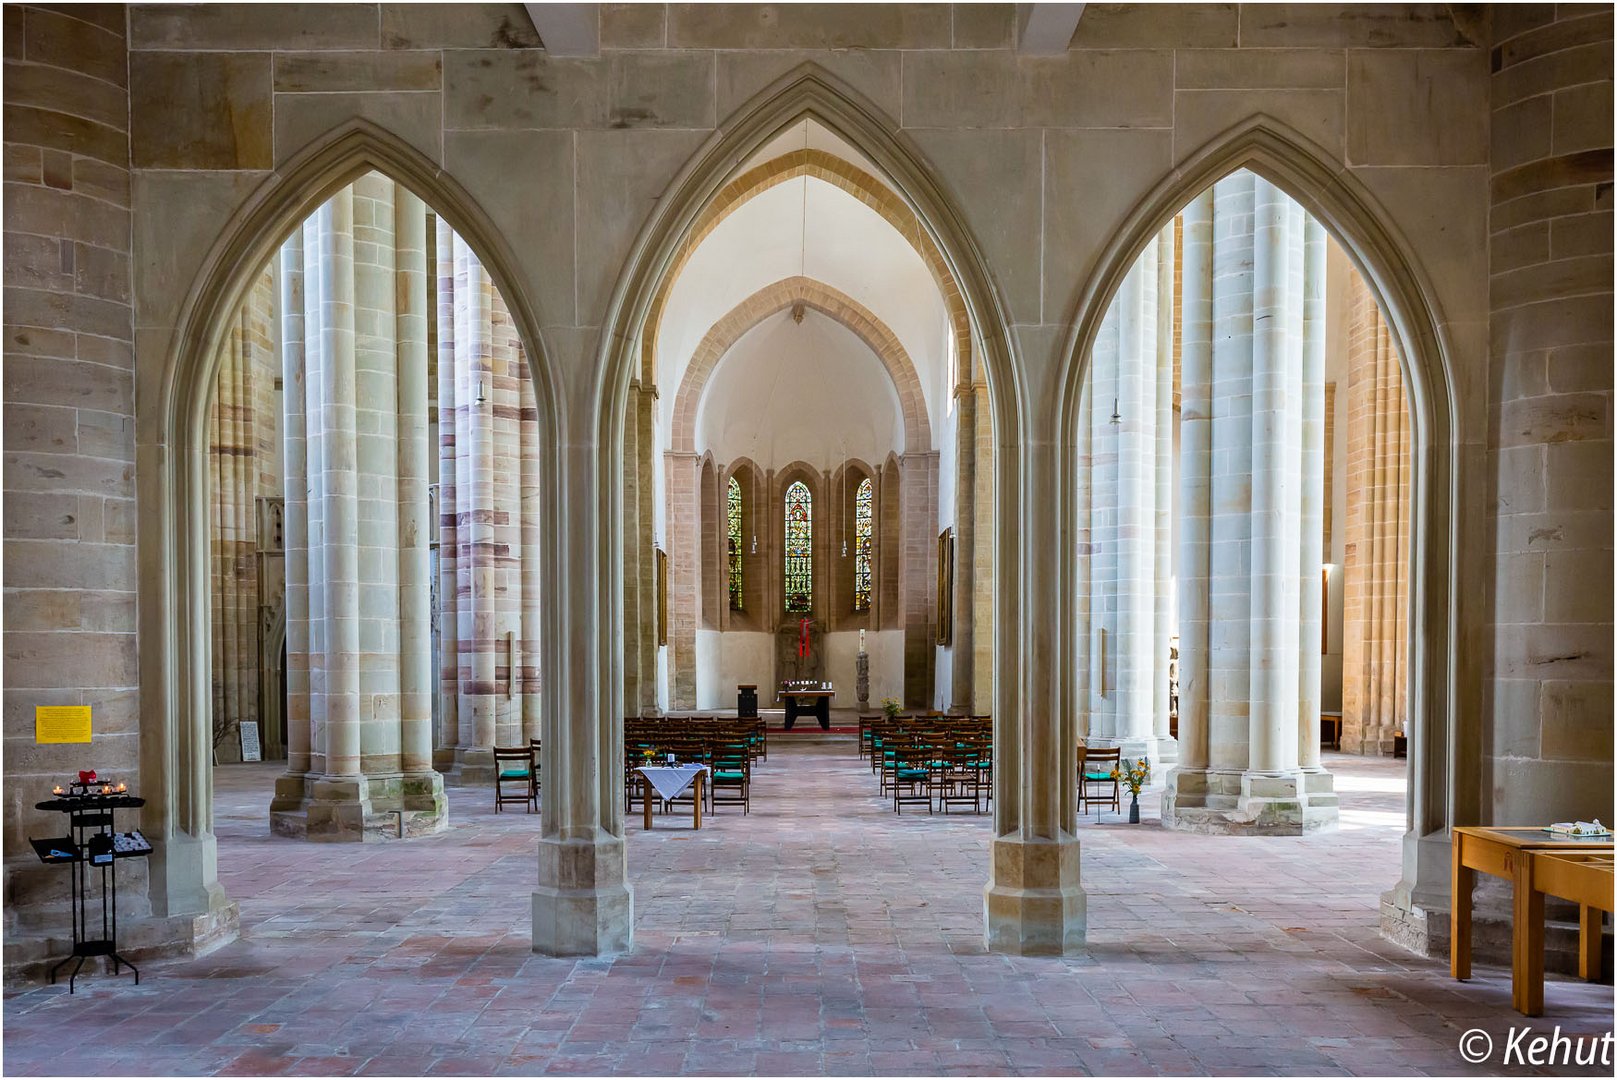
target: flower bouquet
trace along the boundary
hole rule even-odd
[[[1112,770],[1110,776],[1128,789],[1131,795],[1131,802],[1129,823],[1139,823],[1139,814],[1138,797],[1143,787],[1150,780],[1151,769],[1149,760],[1142,758],[1132,763],[1123,762]]]

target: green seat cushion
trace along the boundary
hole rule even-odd
[[[1085,773],[1084,778],[1089,781],[1093,781],[1100,782],[1113,780],[1113,777],[1108,773]]]
[[[726,780],[740,780],[744,779],[744,772],[739,770],[725,770],[722,769],[714,771],[714,778]]]
[[[503,780],[520,780],[529,778],[529,774],[527,770],[523,769],[509,769],[500,771],[498,775],[498,779]]]

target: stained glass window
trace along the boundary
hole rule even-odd
[[[789,486],[785,494],[785,549],[784,558],[786,611],[808,613],[812,607],[813,583],[812,534],[812,496],[806,485],[799,481]]]
[[[872,575],[873,482],[867,478],[860,482],[856,490],[854,520],[855,546],[854,594],[854,611],[869,611],[871,597]]]
[[[740,484],[736,477],[730,477],[728,484],[728,576],[730,609],[736,611],[743,611],[742,542],[742,497]]]

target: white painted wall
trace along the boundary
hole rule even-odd
[[[713,325],[748,296],[777,281],[802,274],[834,287],[858,301],[891,329],[917,366],[934,426],[942,412],[937,371],[946,361],[944,304],[929,270],[911,245],[874,210],[838,188],[817,180],[801,177],[766,190],[734,211],[699,246],[671,290],[657,339],[657,384],[662,391],[659,413],[669,418],[690,358]]]
[[[903,421],[897,394],[879,359],[857,335],[836,321],[810,309],[798,325],[787,310],[770,317],[743,336],[716,366],[698,409],[696,424],[697,452],[712,451],[715,462],[726,466],[745,456],[764,469],[779,468],[795,460],[804,460],[820,469],[853,456],[875,464],[904,445]]]
[[[758,632],[723,632],[699,629],[696,636],[697,702],[698,710],[730,710],[736,707],[736,685],[743,683],[758,684],[761,708],[778,708],[774,695],[779,683],[775,673],[774,634]],[[866,647],[870,657],[870,700],[873,711],[883,697],[902,698],[903,670],[903,634],[899,630],[867,632]],[[833,708],[857,708],[857,669],[858,631],[843,631],[824,635],[828,677],[837,691]]]

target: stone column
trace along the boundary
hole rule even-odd
[[[990,876],[985,891],[985,946],[992,951],[1024,955],[1057,955],[1082,948],[1086,923],[1086,899],[1079,880],[1079,845],[1075,832],[1075,735],[1059,704],[1066,698],[1056,654],[1060,635],[1051,632],[1063,615],[1061,565],[1067,561],[1053,540],[1063,532],[1059,501],[1046,496],[1057,484],[1057,447],[1049,433],[1033,430],[1025,436],[1024,474],[1016,478],[1014,492],[1000,491],[996,543],[1019,585],[1020,604],[1010,605],[1019,624],[997,638],[1004,681],[995,690],[994,730],[995,764]]]
[[[1182,536],[1182,727],[1190,744],[1182,764],[1170,774],[1163,805],[1164,824],[1189,831],[1232,833],[1301,833],[1335,826],[1337,811],[1330,775],[1317,767],[1319,610],[1317,589],[1322,500],[1323,349],[1316,339],[1324,330],[1312,276],[1323,271],[1323,235],[1293,200],[1244,169],[1216,184],[1186,211],[1182,469],[1187,518]],[[1304,691],[1307,651],[1315,653],[1311,690]],[[1204,285],[1210,286],[1211,323],[1202,320]],[[1203,765],[1200,747],[1204,700],[1208,751]],[[1201,368],[1211,331],[1211,371]],[[1312,419],[1312,451],[1302,433]],[[1206,223],[1210,218],[1212,247],[1209,260]],[[1316,582],[1311,601],[1303,581]],[[1206,528],[1196,519],[1206,506]],[[1311,699],[1312,716],[1301,714]]]
[[[937,511],[938,455],[936,451],[906,452],[900,459],[900,498],[902,521],[902,624],[904,631],[904,702],[907,708],[931,708],[934,700],[934,663],[937,635],[936,611],[938,518]],[[958,576],[961,569],[957,558],[955,571]]]
[[[209,422],[209,459],[213,590],[212,601],[212,735],[215,760],[239,761],[237,730],[242,723],[259,723],[259,595],[257,499],[273,493],[275,429],[272,392],[276,366],[271,335],[275,291],[272,271],[266,265],[234,319],[220,354],[217,384]]]
[[[1121,748],[1124,759],[1173,760],[1178,752],[1167,730],[1166,676],[1168,635],[1168,541],[1171,506],[1172,275],[1173,229],[1171,223],[1146,249],[1126,277],[1099,330],[1093,354],[1078,447],[1083,476],[1079,493],[1079,536],[1081,567],[1075,585],[1077,593],[1080,711],[1086,719],[1088,745]]]
[[[631,384],[624,427],[623,546],[624,572],[624,705],[627,715],[654,715],[658,710],[656,667],[657,656],[656,597],[654,557],[654,423],[657,392],[636,380]]]
[[[700,504],[702,461],[695,453],[669,450],[664,452],[669,603],[668,653],[669,706],[674,709],[696,708],[696,668],[695,639],[700,617],[701,569],[701,537]],[[651,594],[653,610],[656,604],[655,586]],[[655,635],[655,610],[652,625]]]
[[[969,715],[973,710],[975,620],[973,603],[976,532],[975,504],[976,486],[976,400],[971,385],[967,382],[955,388],[955,541],[956,565],[951,602],[953,617],[951,684],[947,708],[950,713]]]
[[[281,362],[283,393],[283,434],[286,640],[287,774],[278,781],[271,811],[295,809],[303,794],[303,778],[310,770],[311,740],[309,546],[309,472],[306,461],[306,404],[309,396],[306,378],[304,244],[305,226],[284,242],[279,252],[281,285],[278,312],[281,322]]]
[[[425,795],[442,791],[432,767],[432,701],[436,687],[432,668],[430,559],[429,538],[432,529],[428,466],[429,364],[427,327],[429,298],[427,211],[421,200],[400,186],[394,190],[394,228],[397,282],[396,287],[395,339],[397,343],[398,419],[399,653],[399,722],[403,783]]]
[[[283,323],[283,341],[299,334],[304,365],[301,419],[290,406],[287,441],[288,488],[294,495],[289,531],[302,515],[304,532],[289,539],[289,616],[308,594],[308,640],[289,632],[289,643],[305,644],[308,661],[307,706],[289,703],[289,723],[307,716],[308,771],[300,771],[303,733],[292,735],[294,758],[270,808],[274,832],[325,840],[356,840],[439,831],[447,824],[441,781],[423,759],[422,733],[430,715],[423,674],[429,670],[423,647],[430,628],[427,604],[424,227],[407,228],[400,252],[394,184],[372,173],[336,194],[303,226],[303,310]],[[296,346],[287,357],[288,397],[296,393]],[[397,213],[424,218],[420,202],[409,198]],[[295,292],[297,271],[288,245],[288,276]]]
[[[558,658],[545,697],[557,705],[543,715],[542,773],[545,787],[535,889],[532,898],[534,952],[551,955],[593,955],[629,951],[633,937],[633,896],[627,877],[622,807],[623,739],[611,656],[617,645],[586,629],[600,626],[607,619],[601,605],[612,592],[601,583],[611,575],[617,549],[605,542],[595,500],[600,488],[599,453],[590,430],[572,431],[567,425],[593,413],[583,401],[560,403],[558,521],[549,535],[557,547],[558,580],[545,602],[556,615],[555,625],[580,628],[547,645],[547,654]]]
[[[1347,365],[1347,507],[1343,559],[1343,749],[1353,753],[1391,753],[1393,734],[1404,730],[1407,698],[1407,670],[1410,472],[1411,453],[1409,419],[1404,400],[1400,362],[1375,299],[1362,278],[1354,271],[1350,278],[1351,308]]]
[[[492,782],[494,746],[521,745],[540,731],[538,512],[541,486],[536,400],[525,353],[513,319],[474,251],[440,219],[437,234],[439,337],[440,522],[441,628],[440,710],[443,727],[436,756],[452,782],[476,786]]]
[[[992,418],[986,384],[979,380],[973,383],[972,396],[974,403],[974,479],[973,509],[976,519],[971,572],[972,590],[971,619],[973,623],[973,714],[990,716],[994,707],[994,614],[995,546],[993,541],[995,522],[995,453]]]

